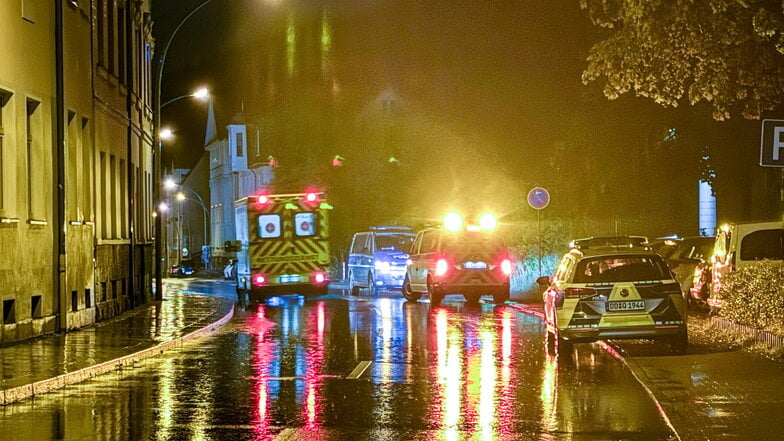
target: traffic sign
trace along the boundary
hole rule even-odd
[[[760,159],[760,165],[764,167],[784,167],[784,120],[771,120],[767,119],[762,121],[761,136]]]
[[[549,204],[550,200],[550,196],[548,191],[544,188],[540,187],[535,187],[529,191],[527,198],[529,205],[533,208],[539,210],[546,208]]]

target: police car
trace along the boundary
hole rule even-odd
[[[476,224],[466,224],[460,214],[453,212],[445,216],[443,225],[426,229],[419,232],[413,244],[407,264],[402,293],[407,300],[415,301],[424,295],[428,297],[432,305],[438,305],[447,294],[462,294],[468,302],[477,303],[483,295],[491,295],[496,303],[503,303],[509,299],[509,280],[513,267],[512,260],[503,242],[496,231],[497,223],[496,219],[492,214],[486,213],[480,216]]]
[[[598,237],[573,241],[569,252],[564,255],[553,277],[540,277],[536,282],[546,287],[544,298],[545,321],[550,341],[567,348],[574,342],[590,342],[602,339],[650,339],[666,341],[673,352],[684,353],[688,344],[687,327],[687,310],[681,288],[661,256],[645,245],[645,239],[639,237]]]

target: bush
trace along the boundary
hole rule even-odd
[[[742,268],[725,276],[723,280],[720,295],[723,302],[720,314],[731,321],[740,324],[779,333],[784,325],[784,262],[762,261]]]

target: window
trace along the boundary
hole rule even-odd
[[[93,188],[92,178],[93,168],[93,152],[90,142],[91,138],[89,135],[89,119],[83,117],[81,123],[82,172],[81,175],[82,181],[81,188],[85,190],[79,193],[82,199],[81,206],[83,220],[93,220],[92,205],[92,191],[89,190]]]
[[[116,57],[117,51],[116,38],[117,34],[116,27],[116,11],[114,7],[114,0],[108,0],[107,11],[107,39],[108,37],[107,46],[108,52],[107,65],[107,69],[111,72],[116,74]]]
[[[630,282],[638,281],[653,281],[671,278],[670,273],[666,265],[660,257],[644,256],[627,256],[608,256],[585,259],[578,263],[574,279],[574,283]]]
[[[354,240],[352,246],[351,253],[358,254],[363,253],[363,249],[367,248],[367,234],[359,234],[354,237]]]
[[[116,159],[115,155],[110,155],[109,160],[109,169],[108,173],[109,185],[109,197],[108,204],[110,208],[106,220],[110,225],[109,236],[114,239],[118,238],[119,233],[117,224],[119,220],[118,217],[119,210],[118,209],[118,200],[117,189],[118,179],[117,174]]]
[[[420,252],[421,254],[432,253],[437,251],[438,236],[438,231],[433,230],[431,231],[426,231],[423,237]]]
[[[414,241],[414,242],[411,247],[411,254],[418,254],[420,246],[422,241],[423,233],[419,233]]]
[[[27,182],[28,214],[30,219],[43,219],[43,214],[42,210],[43,204],[41,183],[40,176],[40,171],[43,167],[43,156],[40,152],[40,129],[41,125],[39,108],[41,103],[28,98],[27,103],[26,116],[27,172]]]
[[[118,7],[117,11],[118,47],[118,75],[121,84],[126,84],[126,26],[125,9]]]
[[[261,238],[277,238],[281,236],[281,227],[280,216],[276,214],[268,214],[264,215],[260,215],[258,219],[258,236]]]
[[[316,233],[316,217],[315,213],[309,212],[296,213],[294,217],[295,229],[295,234],[300,237],[305,237],[314,236]]]
[[[784,230],[780,229],[773,229],[769,230],[761,230],[753,232],[743,237],[740,248],[740,260],[761,260],[765,259],[778,260],[784,260]]]
[[[4,193],[5,185],[5,174],[3,169],[5,164],[4,157],[4,141],[5,131],[4,127],[6,124],[4,120],[4,115],[8,112],[4,112],[4,109],[10,98],[10,93],[4,91],[0,88],[0,209],[5,207]]]
[[[38,319],[42,318],[42,301],[41,303],[42,295],[33,295],[31,298],[31,319]]]
[[[78,177],[78,153],[79,149],[78,124],[75,112],[68,110],[66,142],[66,162],[67,166],[66,175],[66,196],[67,220],[78,220],[78,199],[80,192],[80,183]]]
[[[414,235],[410,234],[376,234],[376,248],[379,250],[394,250],[408,252],[414,239]]]
[[[16,322],[15,317],[15,299],[3,300],[3,324],[13,324]]]
[[[261,133],[260,128],[256,127],[255,146],[255,153],[256,157],[261,157],[260,140]]]
[[[238,132],[235,134],[236,146],[236,156],[239,157],[243,157],[244,155],[243,136],[242,132]]]
[[[106,2],[109,0],[96,0],[97,10],[97,32],[98,54],[98,64],[105,66],[105,30],[106,8]]]
[[[109,205],[108,198],[108,186],[106,156],[106,152],[100,152],[99,168],[100,178],[100,205],[97,206],[97,210],[100,215],[100,220],[101,238],[104,239],[108,238],[109,232],[109,224],[110,220],[108,209]]]

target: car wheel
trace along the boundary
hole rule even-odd
[[[351,296],[358,296],[360,292],[360,288],[359,287],[355,285],[353,275],[352,273],[349,273],[349,291]]]
[[[668,337],[666,341],[669,348],[672,353],[681,355],[686,353],[688,346],[688,334],[685,330],[677,334],[669,337]]]
[[[375,296],[378,294],[378,290],[376,287],[374,278],[372,272],[369,272],[367,276],[368,286],[367,288],[369,297],[370,296]]]
[[[406,274],[402,287],[402,294],[405,299],[412,302],[418,301],[421,295],[420,293],[416,293],[411,290],[410,283],[407,275]]]
[[[431,278],[428,275],[427,282],[427,291],[431,306],[436,306],[440,305],[441,301],[443,300],[444,294],[435,288],[433,287]]]

